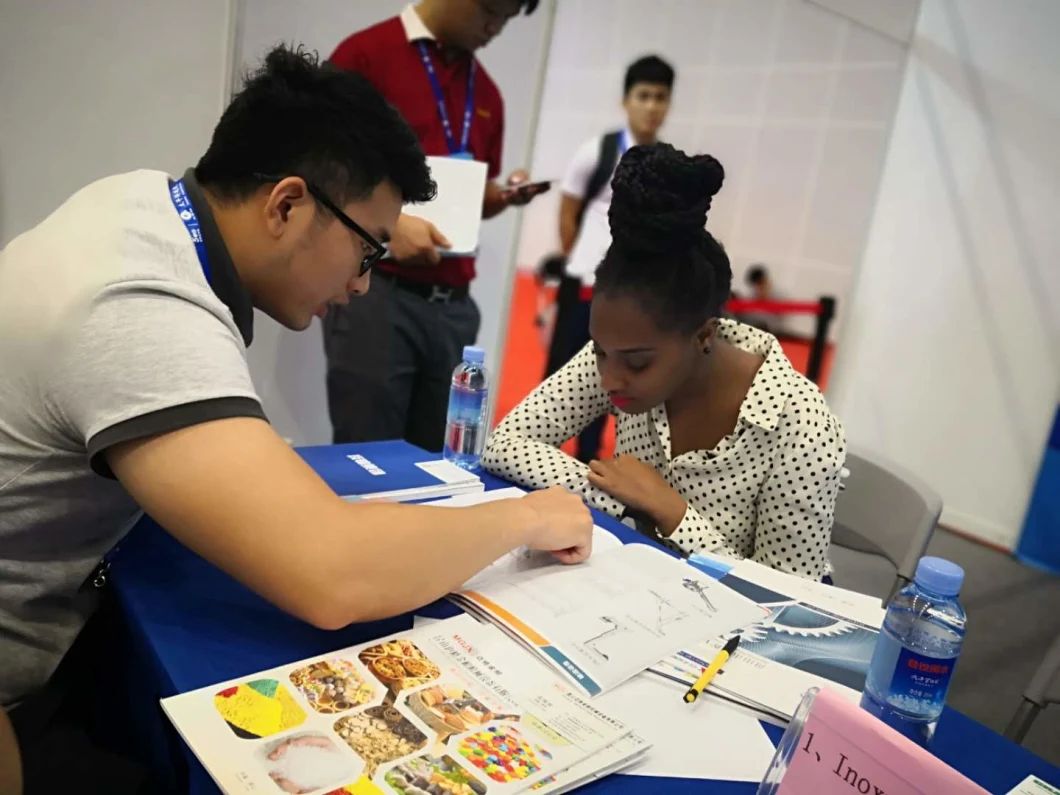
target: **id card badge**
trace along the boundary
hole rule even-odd
[[[461,151],[447,156],[454,159],[465,160],[474,160],[474,156],[468,151]]]

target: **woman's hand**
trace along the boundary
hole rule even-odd
[[[687,507],[684,500],[653,467],[632,456],[622,455],[608,460],[595,460],[590,463],[589,481],[591,485],[607,493],[631,509],[648,515],[655,521],[660,533],[665,536],[671,535],[684,517]]]

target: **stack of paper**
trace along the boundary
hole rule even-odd
[[[542,792],[561,792],[637,758],[647,744],[630,737],[630,728],[595,709],[555,677],[541,682],[532,659],[502,651],[492,630],[464,615],[430,626],[163,700],[163,708],[188,745],[225,793],[327,791],[341,793],[395,792],[407,795],[423,792],[475,795],[522,792],[540,783]]]
[[[743,631],[739,648],[706,692],[734,702],[781,723],[789,721],[806,691],[813,687],[827,688],[854,702],[859,701],[873,650],[885,613],[875,598],[781,573],[750,561],[740,561],[718,583],[760,605],[760,620]],[[653,673],[688,687],[728,639],[722,635],[690,646],[648,669]]]
[[[632,544],[594,555],[585,563],[574,566],[551,565],[510,572],[503,577],[491,576],[477,578],[449,597],[469,612],[501,628],[583,692],[591,696],[606,692],[662,659],[700,639],[728,634],[761,618],[762,610],[749,599],[652,546]]]
[[[483,483],[477,475],[444,460],[417,461],[406,445],[381,444],[331,445],[296,448],[296,452],[320,475],[337,494],[349,501],[383,499],[400,502],[427,500],[483,491]]]

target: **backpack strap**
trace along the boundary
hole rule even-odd
[[[577,218],[577,225],[580,229],[585,212],[588,206],[600,193],[609,182],[616,167],[620,156],[619,148],[623,131],[615,131],[606,134],[601,138],[598,158],[596,166],[589,180],[585,194]]]

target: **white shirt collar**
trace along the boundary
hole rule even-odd
[[[757,372],[739,412],[739,418],[767,430],[776,430],[788,399],[807,379],[795,370],[780,344],[773,335],[748,325],[726,319],[718,319],[717,336],[745,351],[764,357],[764,361]]]
[[[412,43],[416,41],[425,39],[435,41],[435,36],[426,26],[416,9],[414,4],[410,2],[400,14],[400,19],[404,29],[408,42]]]

